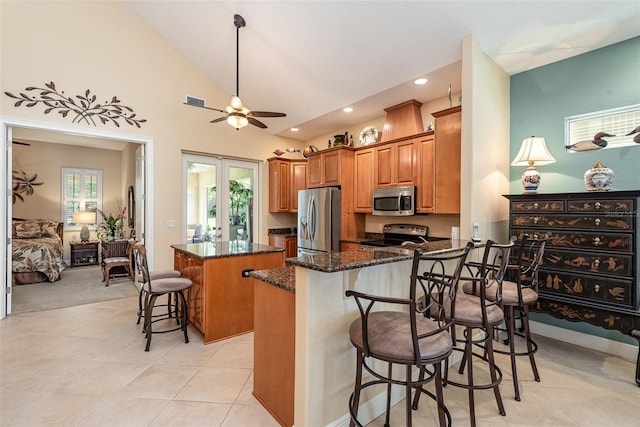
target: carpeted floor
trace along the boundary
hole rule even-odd
[[[127,279],[111,279],[109,287],[105,287],[102,277],[101,267],[97,266],[68,268],[61,273],[61,280],[51,283],[49,282],[12,286],[12,314],[54,309],[124,298],[138,295],[138,291],[134,283]]]

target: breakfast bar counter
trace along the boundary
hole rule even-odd
[[[348,331],[350,323],[360,315],[354,300],[345,296],[345,291],[351,289],[373,294],[395,297],[406,297],[413,255],[412,250],[395,247],[331,253],[321,253],[286,259],[287,266],[276,269],[253,272],[255,291],[254,372],[254,395],[280,423],[286,426],[348,425],[348,399],[352,392],[355,375],[355,354],[349,340]],[[446,240],[426,244],[421,248],[428,253],[444,253],[464,247],[467,242]],[[364,396],[361,405],[374,418],[384,411],[384,402],[381,407],[375,396]]]

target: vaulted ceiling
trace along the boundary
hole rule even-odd
[[[287,112],[287,118],[263,119],[274,134],[303,140],[383,115],[383,109],[413,98],[423,102],[446,96],[450,84],[455,93],[461,90],[461,39],[472,32],[484,51],[509,74],[518,73],[640,35],[640,2],[636,0],[527,1],[169,1],[132,0],[123,2],[231,96],[236,92],[236,29],[233,23],[234,14],[242,14],[247,24],[240,32],[240,95],[249,109]],[[207,100],[207,106],[223,108],[229,101]],[[418,77],[427,77],[430,81],[422,87],[411,84]],[[347,115],[341,109],[351,105],[355,111]],[[294,134],[289,129],[294,126],[301,129]]]

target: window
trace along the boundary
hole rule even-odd
[[[62,168],[62,182],[61,186],[62,194],[62,204],[61,221],[67,226],[76,226],[73,222],[73,213],[82,210],[95,211],[102,208],[102,173],[100,170],[88,169]]]
[[[604,148],[606,149],[638,145],[634,140],[637,134],[635,130],[640,122],[640,104],[584,114],[565,118],[565,147],[569,153]],[[578,149],[571,148],[578,146]]]

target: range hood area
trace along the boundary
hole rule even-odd
[[[412,99],[397,105],[390,107],[384,109],[386,116],[381,139],[381,142],[388,141],[404,137],[416,135],[424,132],[421,110],[422,103]]]

